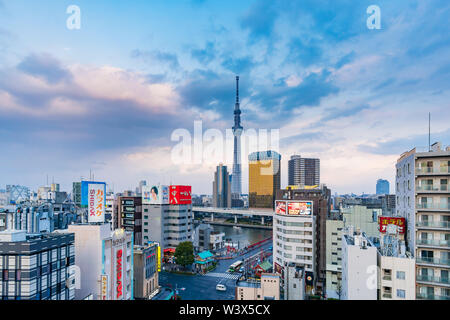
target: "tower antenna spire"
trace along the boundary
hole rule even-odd
[[[236,76],[236,106],[239,107],[239,76]]]
[[[429,152],[431,152],[431,112],[429,112],[429,129],[428,138]]]

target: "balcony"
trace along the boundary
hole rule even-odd
[[[421,293],[416,293],[416,298],[422,300],[450,300],[450,296],[445,296],[433,295]]]
[[[390,275],[385,275],[381,278],[384,280],[388,281],[392,281],[392,276]]]
[[[417,241],[417,245],[427,246],[440,247],[450,247],[450,241],[448,240],[441,240],[423,239],[418,239]]]
[[[392,293],[383,293],[383,298],[392,299]]]
[[[450,266],[450,260],[447,259],[433,258],[417,257],[416,259],[416,263],[423,264],[428,264],[446,266]]]
[[[426,174],[424,175],[433,174],[446,174],[450,173],[450,167],[446,166],[441,166],[443,167],[428,167],[416,168],[416,173],[417,175]]]
[[[445,184],[443,184],[441,185],[436,186],[430,185],[420,185],[416,186],[416,192],[435,193],[446,193],[450,192],[450,186]]]
[[[427,210],[450,211],[450,203],[445,202],[443,203],[417,203],[416,205],[416,209]]]
[[[450,278],[445,278],[430,276],[421,275],[417,275],[416,278],[417,281],[422,282],[426,282],[439,284],[450,285]]]
[[[440,229],[450,229],[450,222],[446,221],[418,221],[417,223],[416,221],[416,226],[420,228]]]

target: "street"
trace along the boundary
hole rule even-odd
[[[235,273],[231,274],[226,272],[231,264],[237,261],[246,259],[259,252],[262,248],[266,250],[273,246],[271,240],[260,247],[250,251],[244,255],[228,260],[219,260],[216,269],[205,275],[182,275],[165,272],[161,272],[159,280],[160,286],[177,288],[179,294],[183,300],[235,300],[235,291],[236,281],[240,275],[239,273]],[[215,290],[218,283],[224,284],[228,289],[224,292]]]

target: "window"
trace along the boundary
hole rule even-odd
[[[397,289],[397,297],[401,298],[405,298],[405,290]]]
[[[405,280],[405,272],[401,271],[397,271],[397,279],[404,280]]]

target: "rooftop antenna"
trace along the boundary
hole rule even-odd
[[[431,114],[429,111],[429,129],[428,140],[429,152],[431,152]]]

